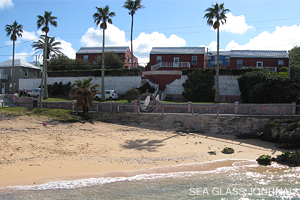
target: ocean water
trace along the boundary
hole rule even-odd
[[[109,177],[82,179],[73,181],[52,182],[40,185],[8,187],[0,189],[0,199],[76,199],[80,200],[93,199],[106,199],[110,200],[121,199],[140,199],[138,200],[149,199],[294,199],[300,199],[300,168],[296,167],[292,168],[274,163],[270,166],[260,166],[254,161],[232,161],[232,165],[224,167],[220,166],[212,170],[201,170],[181,172],[146,174],[140,174],[129,177]]]

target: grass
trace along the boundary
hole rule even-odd
[[[44,108],[40,109],[36,108],[16,107],[1,107],[0,110],[0,114],[8,115],[21,116],[27,115],[30,116],[46,116],[52,119],[54,119],[63,122],[77,122],[81,120],[82,119],[78,117],[73,115],[72,114],[70,110],[60,109]]]

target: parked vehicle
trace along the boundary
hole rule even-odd
[[[118,95],[116,91],[114,90],[105,90],[105,99],[110,99],[108,100],[117,99],[118,97]],[[101,92],[95,95],[95,99],[100,100],[101,100]]]
[[[32,89],[29,93],[28,91],[28,96],[31,97],[39,97],[41,92],[41,89],[39,88],[34,88],[36,89]]]

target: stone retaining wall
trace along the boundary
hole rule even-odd
[[[281,122],[294,121],[300,121],[300,116],[255,116],[233,115],[219,115],[218,117],[215,115],[200,115],[178,114],[148,114],[126,113],[114,113],[105,112],[101,113],[93,113],[92,116],[106,122],[130,125],[143,125],[141,126],[157,129],[163,129],[161,130],[170,129],[180,131],[197,132],[219,134],[246,134],[259,133],[266,124],[273,121]]]

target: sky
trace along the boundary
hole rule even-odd
[[[31,62],[35,60],[35,52],[32,47],[33,42],[38,40],[43,31],[37,29],[37,15],[44,15],[45,11],[52,12],[52,16],[57,16],[57,27],[50,26],[49,36],[54,36],[57,41],[61,42],[62,52],[70,58],[75,59],[76,53],[81,47],[102,47],[102,31],[94,22],[93,15],[96,11],[96,7],[110,6],[110,11],[115,12],[116,16],[112,18],[113,24],[108,26],[105,32],[105,46],[130,46],[131,17],[128,10],[123,7],[125,0],[0,0],[0,62],[12,59],[12,41],[6,36],[5,25],[11,25],[15,20],[24,27],[22,37],[18,38],[16,45],[16,58]],[[217,51],[216,31],[211,28],[204,17],[205,10],[216,2],[209,0],[142,0],[141,3],[145,8],[137,10],[134,19],[133,49],[134,55],[138,57],[140,65],[147,65],[152,47],[207,47],[209,51]],[[227,23],[220,28],[220,50],[289,50],[296,46],[300,46],[300,16],[299,12],[300,0],[228,0],[217,3],[224,3],[224,7],[230,10],[227,14]]]

